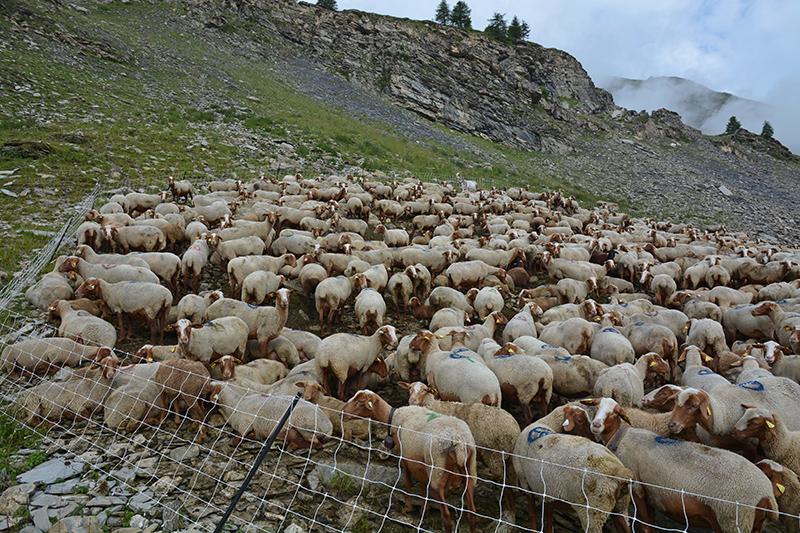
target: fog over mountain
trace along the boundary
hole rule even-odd
[[[776,96],[777,101],[781,102],[780,106],[739,97],[730,93],[716,91],[693,81],[679,77],[651,77],[644,80],[614,77],[600,84],[613,94],[616,104],[629,109],[651,111],[661,108],[666,108],[679,113],[685,123],[699,129],[707,134],[719,134],[723,132],[730,116],[735,115],[746,129],[757,133],[761,131],[764,120],[769,120],[776,130],[775,137],[786,145],[796,153],[800,152],[800,130],[795,119],[798,114],[792,107],[786,105],[787,100]]]

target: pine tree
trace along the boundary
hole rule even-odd
[[[463,29],[472,29],[471,10],[464,0],[459,0],[454,6],[451,12],[450,19],[451,25]]]
[[[451,20],[451,16],[450,9],[446,1],[447,0],[441,0],[437,8],[435,16],[435,21],[440,24],[446,25],[450,24]]]
[[[338,10],[338,8],[336,0],[317,0],[317,5],[324,8],[332,10]]]
[[[508,26],[507,34],[508,40],[515,43],[520,41],[523,39],[522,32],[523,28],[521,22],[517,16],[514,16],[511,22]]]
[[[774,130],[769,121],[764,121],[761,133],[761,136],[766,139],[772,139],[774,134]]]
[[[523,41],[528,40],[528,39],[530,35],[530,26],[524,21],[522,21],[521,26],[521,38],[518,40]]]
[[[508,26],[505,19],[505,15],[501,13],[495,13],[484,30],[484,33],[497,40],[501,41],[505,41],[509,38],[508,31]]]
[[[728,122],[726,127],[725,134],[735,134],[741,129],[742,125],[735,116],[731,116]]]

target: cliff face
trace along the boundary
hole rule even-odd
[[[355,82],[381,92],[393,102],[426,118],[461,132],[476,135],[519,148],[561,151],[568,149],[569,141],[584,129],[597,130],[591,115],[610,112],[614,107],[610,94],[596,86],[577,60],[565,52],[529,43],[510,46],[493,41],[479,32],[465,32],[428,22],[405,20],[354,11],[332,12],[292,0],[258,0],[228,4],[230,8],[273,29],[276,35],[300,48],[307,57]],[[205,10],[209,2],[195,3],[198,12]]]

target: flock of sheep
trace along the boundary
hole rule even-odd
[[[116,195],[88,216],[77,232],[77,247],[25,294],[59,324],[57,337],[22,339],[5,347],[0,364],[5,372],[60,374],[25,391],[18,400],[32,423],[102,416],[107,427],[131,432],[173,414],[196,420],[202,441],[208,409],[218,409],[238,438],[266,439],[297,391],[305,393],[280,437],[292,448],[320,448],[332,434],[347,440],[367,438],[370,419],[389,425],[385,445],[399,455],[408,489],[416,480],[440,507],[444,530],[453,528],[446,490],[456,487],[464,496],[471,529],[475,527],[474,485],[485,478],[519,490],[505,489],[506,508],[514,511],[514,494],[528,494],[531,528],[552,530],[555,502],[573,507],[581,530],[600,533],[609,517],[619,531],[630,531],[631,508],[645,531],[660,514],[719,532],[761,531],[767,521],[779,521],[787,531],[799,531],[800,505],[800,347],[800,251],[762,246],[739,233],[701,231],[689,224],[662,223],[617,213],[612,204],[586,209],[559,193],[533,193],[521,188],[476,190],[473,183],[449,184],[368,181],[350,176],[312,179],[288,175],[281,180],[211,181],[205,194],[195,193],[192,183],[170,179],[165,193]],[[145,335],[150,338],[123,367],[114,347]],[[286,326],[301,310],[319,321],[320,335]],[[413,330],[389,323],[404,313],[417,321]],[[409,392],[408,406],[389,405],[402,388]],[[351,316],[359,333],[336,332]],[[533,495],[546,494],[541,518]]]

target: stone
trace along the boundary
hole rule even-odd
[[[181,515],[181,503],[176,500],[167,500],[162,502],[162,514],[161,516],[163,533],[171,533],[179,529],[183,526],[183,519]]]
[[[6,489],[0,496],[0,515],[14,515],[20,507],[27,506],[31,495],[35,489],[35,485],[32,483],[23,483],[23,484],[12,486]]]
[[[148,520],[140,514],[132,516],[130,522],[130,526],[136,528],[140,529],[144,529],[148,524]]]
[[[46,508],[41,508],[34,511],[31,516],[33,524],[41,531],[46,531],[51,528],[51,523],[48,511]]]
[[[41,464],[29,471],[17,476],[17,481],[21,483],[43,483],[49,485],[75,476],[83,471],[85,465],[82,461],[70,460],[55,458]]]
[[[177,462],[184,462],[195,458],[199,456],[200,450],[199,446],[195,445],[187,445],[171,450],[169,454],[170,458]]]
[[[122,497],[112,496],[96,496],[84,504],[88,507],[109,507],[115,505],[124,505],[128,499]]]
[[[46,487],[46,492],[49,494],[61,495],[74,493],[75,488],[82,482],[78,479],[73,478],[73,479],[68,480],[61,483],[57,483]]]
[[[734,196],[731,190],[727,187],[724,185],[719,186],[719,191],[724,195],[728,197]]]
[[[137,493],[129,500],[128,505],[131,509],[137,512],[146,513],[150,511],[154,507],[155,503],[150,494],[146,493]]]
[[[306,529],[302,527],[302,526],[294,522],[284,529],[284,533],[306,533]]]
[[[102,529],[95,516],[73,516],[62,519],[47,530],[48,533],[102,533]]]
[[[62,507],[67,503],[62,498],[58,496],[41,492],[36,494],[32,499],[31,497],[30,503],[32,506],[45,507]]]

